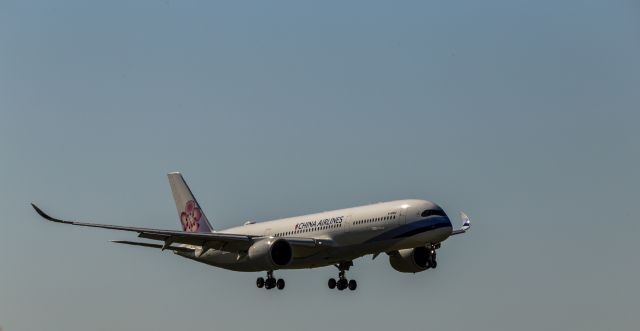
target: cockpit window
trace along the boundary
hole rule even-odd
[[[423,217],[434,216],[446,216],[446,214],[441,210],[426,210],[421,213],[422,218]]]

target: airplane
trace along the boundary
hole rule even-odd
[[[235,271],[250,272],[266,272],[266,279],[258,276],[256,283],[258,288],[282,290],[285,286],[285,279],[276,279],[273,274],[275,270],[314,268],[335,265],[338,269],[338,279],[330,278],[328,282],[329,289],[356,290],[357,284],[355,279],[347,280],[346,273],[353,265],[353,260],[368,255],[373,255],[373,259],[385,252],[393,269],[405,273],[414,273],[437,268],[436,251],[448,237],[468,232],[471,222],[465,213],[459,212],[464,225],[454,230],[449,218],[442,208],[430,201],[414,199],[398,200],[256,223],[250,220],[241,226],[215,231],[181,174],[175,171],[167,174],[178,213],[182,231],[133,227],[62,220],[51,217],[33,203],[31,205],[40,216],[49,221],[80,226],[111,229],[138,233],[138,237],[159,242],[112,240],[115,243],[168,250],[182,257],[213,266]]]

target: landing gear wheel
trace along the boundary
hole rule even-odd
[[[268,278],[265,282],[265,288],[267,289],[271,289],[275,287],[276,283],[276,279],[274,278]]]
[[[426,262],[425,269],[429,269],[431,268],[435,269],[437,266],[436,257],[437,255],[436,250],[441,247],[440,246],[440,242],[436,244],[431,244],[426,246],[427,250],[428,248],[428,253]]]
[[[348,269],[353,265],[353,261],[344,261],[334,265],[339,269],[339,275],[338,280],[334,279],[335,278],[330,278],[328,282],[328,286],[330,289],[337,288],[340,292],[348,288],[354,291],[357,286],[355,280],[348,281],[345,274]]]
[[[277,287],[280,290],[284,289],[285,285],[285,283],[284,279],[278,279],[274,278],[273,274],[273,270],[268,270],[266,279],[262,277],[257,278],[256,283],[257,287],[259,288],[272,289]]]
[[[337,285],[339,290],[343,290],[347,288],[348,287],[348,283],[347,279],[343,278],[339,280]]]
[[[337,289],[341,291],[342,291],[347,287],[342,283],[344,282],[338,281],[337,285]]]
[[[328,282],[328,286],[330,289],[334,289],[335,288],[337,283],[335,279],[334,278],[330,278]]]

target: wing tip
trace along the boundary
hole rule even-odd
[[[36,212],[43,218],[49,221],[61,223],[73,223],[71,222],[58,219],[52,217],[46,213],[32,202],[31,205]]]
[[[466,213],[465,213],[462,211],[460,211],[460,216],[463,222],[461,229],[465,231],[469,229],[471,226],[470,220]]]
[[[49,220],[51,219],[51,217],[45,213],[45,212],[32,202],[31,205],[34,210],[42,217]]]

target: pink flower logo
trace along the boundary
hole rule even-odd
[[[201,210],[193,200],[189,200],[185,205],[184,211],[181,213],[180,218],[183,230],[183,231],[188,232],[198,232],[200,225],[200,219],[202,216]]]

